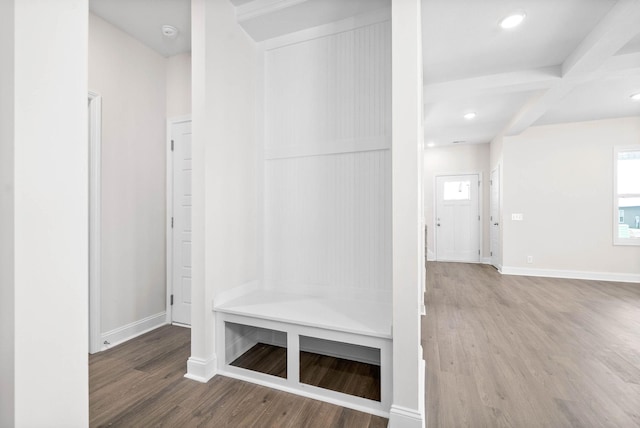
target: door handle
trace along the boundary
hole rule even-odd
[[[500,224],[498,223],[494,223],[494,226],[498,226]]]
[[[440,226],[440,223],[437,223],[437,226]]]

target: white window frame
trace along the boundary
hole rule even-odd
[[[636,197],[640,198],[640,194],[618,194],[618,156],[620,152],[635,151],[640,151],[640,145],[635,145],[631,146],[618,146],[614,147],[613,160],[613,214],[614,212],[613,221],[613,245],[630,246],[640,246],[640,239],[620,238],[618,228],[619,228],[620,208],[618,204],[619,197]]]

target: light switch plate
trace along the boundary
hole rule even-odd
[[[512,213],[512,220],[515,221],[522,221],[523,219],[523,214],[521,213]]]

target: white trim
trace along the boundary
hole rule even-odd
[[[256,147],[254,160],[256,167],[256,179],[258,180],[257,193],[257,224],[259,232],[257,235],[257,278],[265,279],[265,234],[266,226],[265,203],[265,187],[267,183],[265,169],[265,105],[266,89],[265,91],[266,73],[264,44],[257,44],[258,50],[256,64],[256,85],[255,120],[255,135]]]
[[[504,266],[498,270],[505,275],[513,275],[558,278],[567,279],[575,279],[620,282],[640,283],[640,274],[607,272],[595,272],[583,271],[565,270],[547,269],[527,268]]]
[[[498,197],[497,204],[498,218],[493,220],[491,211],[492,205],[492,190],[491,188],[492,184],[489,185],[489,215],[490,219],[489,232],[489,244],[490,264],[500,271],[501,269],[500,261],[502,257],[501,253],[502,251],[501,245],[502,239],[502,209],[501,205],[502,193],[502,179],[500,170],[501,166],[500,162],[498,162],[495,168],[490,171],[489,178],[490,184],[495,171],[498,181]],[[498,248],[492,248],[492,229],[494,225],[494,221],[498,223],[497,238],[497,242]],[[494,250],[497,255],[493,255]]]
[[[190,115],[167,118],[166,125],[166,171],[165,175],[166,189],[166,224],[165,228],[166,240],[165,238],[166,246],[165,250],[166,256],[166,323],[172,323],[172,308],[170,303],[173,286],[173,230],[171,226],[171,219],[173,216],[173,159],[171,147],[172,141],[172,129],[174,125],[181,123],[193,121]]]
[[[618,166],[618,156],[620,152],[635,151],[640,151],[640,143],[639,145],[623,146],[615,146],[613,149],[613,205],[612,209],[613,211],[613,232],[612,237],[614,246],[640,246],[640,239],[630,238],[619,238],[619,212],[618,199],[621,194],[618,194],[618,187],[617,182],[618,174],[617,170]],[[637,196],[635,195],[624,195],[625,196]]]
[[[203,383],[206,383],[217,374],[216,368],[217,366],[217,359],[215,355],[207,360],[193,357],[189,357],[187,364],[187,373],[183,376],[186,378]]]
[[[478,186],[478,209],[479,221],[478,225],[479,229],[479,247],[478,262],[483,264],[484,250],[484,225],[485,221],[484,214],[484,180],[483,173],[481,170],[478,174],[479,185]]]
[[[265,154],[265,159],[270,160],[300,157],[308,157],[350,153],[364,152],[386,150],[391,150],[391,144],[390,135],[385,137],[363,138],[354,138],[332,141],[325,141],[319,144],[308,145],[303,143],[298,146],[278,148],[267,150]]]
[[[390,411],[388,428],[423,428],[425,424],[424,418],[420,411],[396,405],[392,405]]]
[[[308,0],[255,0],[236,7],[236,18],[239,23],[245,21],[269,14],[277,12],[287,8],[295,6],[302,3],[304,3]]]
[[[279,378],[275,379],[271,379],[272,376],[266,375],[260,376],[262,373],[251,373],[250,377],[242,374],[250,371],[230,366],[223,370],[220,370],[219,374],[225,376],[294,394],[300,396],[317,400],[363,412],[387,418],[391,415],[383,410],[373,408],[369,406],[357,404],[357,401],[365,402],[372,401],[363,398],[321,388],[306,384],[300,383],[301,389],[290,387],[283,382],[279,382]],[[269,380],[263,380],[262,377],[269,378]],[[381,402],[373,402],[378,405]]]
[[[491,258],[489,257],[482,257],[481,262],[483,264],[485,264],[492,265]]]
[[[89,175],[88,179],[89,195],[89,353],[93,354],[102,350],[100,337],[101,331],[101,132],[102,98],[98,93],[88,92],[89,126]]]
[[[164,311],[163,312],[149,316],[145,318],[112,330],[103,334],[102,335],[101,339],[104,346],[102,350],[110,348],[132,339],[153,330],[166,324],[166,315]]]
[[[328,36],[383,22],[391,21],[391,12],[389,7],[383,7],[376,10],[356,16],[291,33],[266,40],[262,44],[267,52],[268,51],[295,44]]]

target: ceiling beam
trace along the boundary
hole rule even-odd
[[[532,125],[571,91],[574,87],[598,74],[598,69],[603,66],[640,31],[640,0],[619,0],[609,12],[565,61],[562,65],[562,77],[548,89],[540,91],[531,97],[527,102],[513,117],[501,134],[507,136],[519,134]]]
[[[478,96],[538,90],[550,87],[561,78],[561,66],[553,66],[541,68],[503,73],[445,82],[428,84],[424,86],[424,99],[426,104],[455,99],[463,99]]]
[[[306,2],[308,0],[254,0],[236,7],[236,17],[239,23],[240,22],[255,18],[281,10]]]
[[[578,47],[564,62],[562,66],[562,77],[574,77],[578,75],[593,72],[629,42],[634,36],[640,32],[640,0],[619,0],[610,11],[589,34]]]
[[[613,77],[636,76],[640,75],[640,52],[632,53],[614,56],[607,60],[593,75],[595,77]]]

